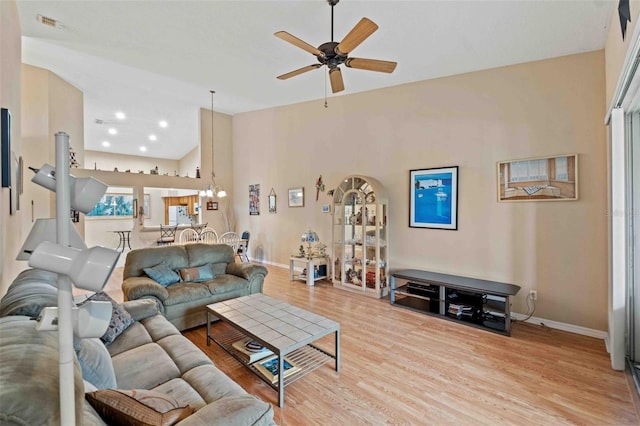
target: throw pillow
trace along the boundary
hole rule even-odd
[[[143,270],[148,276],[161,285],[165,287],[172,284],[179,282],[180,278],[178,274],[173,270],[168,267],[166,263],[163,262],[150,268],[144,268]]]
[[[188,405],[182,406],[172,397],[155,391],[140,389],[127,390],[113,389],[104,389],[85,394],[86,399],[105,422],[109,424],[130,425],[147,425],[170,426],[175,424],[192,414],[195,410]]]
[[[210,265],[206,264],[201,266],[190,268],[179,269],[178,271],[182,280],[188,282],[201,282],[213,279],[214,275]]]
[[[77,356],[82,372],[83,379],[87,382],[91,383],[96,389],[113,388],[117,386],[115,373],[110,354],[101,340],[97,338],[84,338],[79,340],[76,351]]]
[[[81,305],[90,300],[101,301],[109,301],[112,305],[112,314],[110,322],[106,332],[100,339],[107,345],[111,343],[134,322],[131,316],[121,305],[116,302],[105,293],[103,291],[92,295],[84,302]]]

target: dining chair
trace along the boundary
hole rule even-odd
[[[248,247],[250,236],[250,231],[244,231],[241,236],[236,253],[242,262],[251,262],[248,256],[249,250],[248,252]]]
[[[218,236],[215,230],[211,228],[206,228],[201,232],[200,237],[200,242],[207,244],[217,244],[218,242]]]
[[[220,236],[218,240],[219,245],[220,244],[226,244],[232,247],[234,254],[238,253],[237,252],[238,246],[240,239],[239,235],[235,232],[231,231],[232,232],[226,232],[221,235]]]
[[[183,230],[182,230],[179,236],[179,243],[185,244],[188,243],[194,243],[199,241],[199,236],[197,232],[193,229],[191,228],[187,228]]]
[[[175,236],[177,229],[177,225],[170,226],[166,226],[161,224],[160,227],[160,237],[157,241],[157,245],[169,245],[175,243]]]
[[[203,223],[205,224],[193,224],[192,223],[191,228],[196,231],[199,236],[207,227],[208,223]]]

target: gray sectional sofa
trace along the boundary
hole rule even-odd
[[[157,301],[164,316],[181,331],[186,329],[205,324],[206,320],[205,305],[233,298],[261,292],[267,271],[264,266],[248,263],[235,263],[235,255],[232,248],[225,244],[186,244],[139,249],[128,252],[124,268],[122,288],[125,300],[152,299]],[[168,269],[175,271],[206,266],[210,266],[213,278],[197,282],[184,280],[164,286],[147,275],[145,269],[152,268],[163,263]]]
[[[178,426],[231,425],[273,425],[273,407],[249,394],[217,368],[207,356],[185,337],[160,313],[155,300],[137,300],[113,305],[124,309],[131,317],[132,323],[107,346],[99,339],[76,339],[74,355],[76,424],[88,426],[107,424],[85,398],[85,391],[94,392],[98,389],[113,388],[121,390],[148,390],[164,396],[188,411],[188,417],[178,421]],[[57,331],[36,331],[34,319],[43,306],[56,306],[55,275],[35,270],[28,270],[21,273],[0,302],[0,425],[60,425],[58,391],[58,352]]]

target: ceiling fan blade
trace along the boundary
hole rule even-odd
[[[344,62],[345,66],[352,68],[381,72],[392,73],[395,69],[397,65],[397,62],[379,60],[359,58],[349,58]]]
[[[322,66],[322,64],[314,64],[312,65],[306,66],[301,68],[279,76],[277,78],[281,80],[284,80],[298,75],[318,68]]]
[[[324,57],[324,53],[311,45],[300,39],[292,35],[285,31],[280,31],[273,34],[276,35],[275,36],[296,46],[316,56]]]
[[[379,28],[377,24],[367,18],[362,18],[348,34],[344,38],[335,49],[337,54],[346,55],[354,49]]]
[[[333,94],[344,90],[344,84],[340,68],[337,67],[329,70],[329,75]]]

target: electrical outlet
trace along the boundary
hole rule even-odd
[[[536,301],[538,296],[537,295],[537,291],[535,290],[530,290],[529,295],[529,296],[532,300]]]

